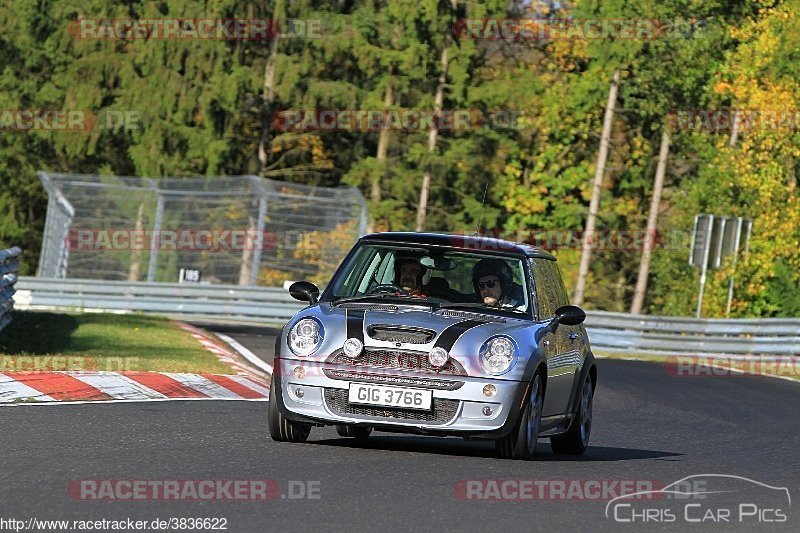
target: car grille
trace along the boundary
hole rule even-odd
[[[380,325],[376,324],[369,327],[367,330],[368,335],[377,340],[389,342],[397,342],[413,344],[426,344],[432,341],[436,334],[434,331],[420,328],[400,328],[388,325]]]
[[[375,383],[380,384],[430,389],[445,390],[456,390],[462,387],[464,383],[459,381],[401,376],[397,373],[390,375],[386,375],[345,370],[335,370],[323,369],[323,371],[328,378],[358,382]]]
[[[459,400],[453,400],[433,398],[433,407],[431,411],[425,411],[408,409],[351,404],[348,401],[348,389],[334,389],[326,388],[325,393],[325,399],[328,409],[335,414],[343,416],[351,415],[364,416],[380,419],[388,419],[401,421],[424,422],[431,424],[445,424],[455,417],[459,404]]]
[[[474,312],[470,312],[446,309],[441,311],[441,315],[450,317],[472,319],[484,320],[487,322],[498,322],[505,323],[508,321],[501,317]]]
[[[356,369],[373,368],[403,370],[442,375],[441,374],[467,376],[466,372],[460,364],[451,358],[443,368],[435,368],[430,364],[427,353],[379,349],[365,349],[363,354],[355,360],[349,358],[340,351],[334,353],[326,362],[341,365],[351,366]]]
[[[347,309],[373,310],[391,312],[396,312],[399,310],[399,306],[388,304],[371,304],[359,303],[355,302],[353,303],[345,303],[339,304],[339,307]]]

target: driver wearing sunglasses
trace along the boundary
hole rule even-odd
[[[511,270],[505,261],[498,259],[483,259],[476,264],[473,271],[472,279],[474,288],[480,299],[485,305],[495,307],[515,307],[520,304],[509,295],[513,282]]]

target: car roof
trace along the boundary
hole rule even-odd
[[[361,237],[359,242],[371,242],[430,245],[448,247],[466,250],[477,253],[500,253],[530,257],[536,257],[556,261],[555,257],[545,250],[525,244],[489,237],[482,236],[477,234],[471,235],[440,233],[412,232],[383,232],[370,234]]]

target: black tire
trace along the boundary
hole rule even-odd
[[[372,432],[372,427],[341,425],[337,425],[336,428],[338,435],[342,437],[353,438],[360,441],[366,441]]]
[[[587,375],[585,382],[581,390],[581,399],[578,411],[574,420],[568,431],[561,435],[551,437],[550,440],[552,451],[558,454],[581,455],[587,450],[591,430],[592,418],[592,408],[594,389],[591,378]]]
[[[268,405],[268,422],[270,435],[273,440],[279,442],[288,442],[301,443],[306,441],[310,433],[311,425],[303,423],[290,421],[281,414],[277,406],[277,402],[274,387],[280,385],[273,381],[273,385],[270,389]]]
[[[501,458],[509,459],[528,460],[534,458],[536,442],[538,438],[544,394],[544,389],[541,374],[537,372],[527,393],[525,405],[513,430],[506,436],[495,440],[496,451]]]

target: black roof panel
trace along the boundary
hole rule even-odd
[[[360,240],[364,241],[430,245],[452,247],[477,252],[496,252],[544,258],[554,260],[554,256],[548,252],[538,248],[505,240],[477,235],[450,234],[440,233],[398,232],[384,232],[365,235]]]

